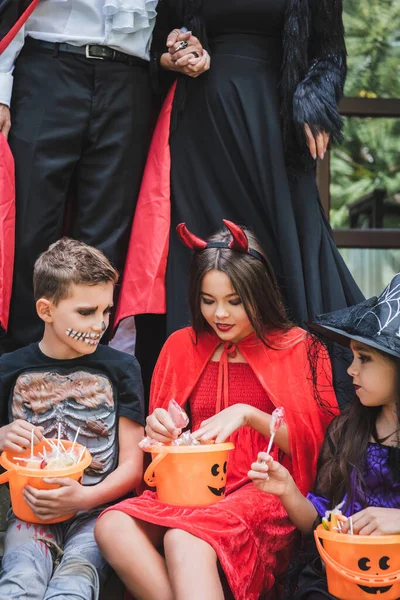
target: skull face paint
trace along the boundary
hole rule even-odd
[[[96,346],[100,340],[103,334],[98,334],[87,332],[82,332],[76,331],[70,328],[66,329],[66,335],[72,338],[86,343],[90,345]]]
[[[51,320],[46,322],[45,333],[41,345],[44,353],[49,352],[53,358],[72,359],[84,355],[94,353],[108,325],[109,317],[113,304],[113,297],[114,287],[112,281],[104,284],[93,285],[79,284],[71,284],[68,296],[57,303],[50,305]]]

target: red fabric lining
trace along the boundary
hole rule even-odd
[[[135,213],[117,310],[115,320],[115,327],[124,318],[133,315],[152,313],[153,314],[162,314],[166,312],[165,282],[170,229],[170,159],[169,138],[171,113],[176,84],[173,84],[162,109],[154,132],[144,173]]]
[[[0,274],[0,328],[5,331],[8,325],[9,311],[11,297],[13,272],[14,255],[15,223],[15,188],[14,161],[10,149],[4,136],[0,133]]]

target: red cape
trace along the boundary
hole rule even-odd
[[[169,143],[171,112],[176,86],[176,82],[172,87],[161,110],[153,136],[145,168],[134,218],[115,320],[115,325],[128,316],[143,314],[164,314],[166,310],[165,280],[167,263],[170,229],[170,152]]]
[[[0,331],[4,332],[7,328],[12,287],[14,252],[15,220],[15,189],[14,162],[8,145],[4,136],[0,133]]]
[[[0,133],[0,332],[6,331],[8,324],[10,302],[11,298],[14,257],[15,217],[15,174],[13,157],[5,138]],[[7,2],[0,5],[1,26],[0,31],[0,54],[4,51],[32,13],[40,0],[26,0],[22,2]]]
[[[312,489],[316,473],[317,460],[327,425],[339,411],[333,388],[330,361],[325,349],[321,346],[316,366],[317,374],[317,387],[326,408],[321,408],[315,398],[315,391],[309,368],[309,350],[311,337],[301,328],[294,328],[285,333],[279,332],[268,337],[273,350],[261,343],[253,334],[239,342],[238,347],[257,377],[273,404],[285,408],[286,421],[289,433],[294,479],[301,492],[305,494]],[[186,403],[203,371],[221,341],[215,334],[207,333],[201,334],[195,343],[195,334],[191,328],[185,328],[174,333],[169,337],[160,354],[153,376],[151,387],[150,412],[159,407],[167,408],[170,399],[174,398],[182,406]]]

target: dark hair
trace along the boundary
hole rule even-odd
[[[368,443],[372,439],[377,440],[376,421],[382,407],[367,407],[362,404],[354,393],[353,399],[340,415],[331,422],[319,457],[318,472],[315,489],[317,493],[330,499],[333,507],[342,501],[345,494],[347,494],[347,507],[352,503],[354,491],[358,489],[365,490],[364,471]],[[396,365],[398,394],[396,408],[398,420],[400,424],[400,359],[381,351],[371,348],[371,352],[379,354]],[[398,464],[393,464],[391,469],[395,479],[400,481],[400,468]]]
[[[265,335],[268,330],[289,330],[292,326],[286,315],[281,296],[273,270],[258,241],[252,232],[244,228],[249,242],[249,247],[257,251],[265,258],[265,262],[255,258],[248,254],[225,248],[210,248],[195,252],[192,260],[189,289],[189,302],[192,315],[192,326],[197,334],[210,329],[201,312],[200,298],[203,279],[206,273],[212,270],[219,270],[228,276],[235,291],[241,300],[250,322],[257,336],[265,342]],[[207,238],[207,242],[228,242],[232,241],[232,235],[226,228]]]
[[[46,251],[42,253],[36,261],[34,266],[33,283],[35,300],[44,297],[57,304],[63,299],[68,297],[70,285],[75,284],[96,285],[109,282],[116,283],[119,276],[117,271],[101,251],[79,241],[64,237],[51,245]]]

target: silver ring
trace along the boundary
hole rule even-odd
[[[194,51],[192,53],[195,58],[199,58],[199,56],[198,52]]]
[[[188,42],[186,41],[182,41],[180,42],[179,42],[178,46],[178,50],[180,50],[184,49],[188,47]]]

